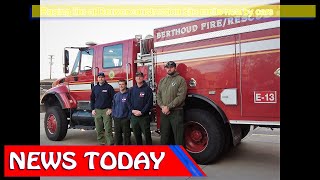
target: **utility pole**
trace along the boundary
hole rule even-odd
[[[49,61],[50,67],[50,78],[51,80],[52,67],[53,61],[52,63],[53,57],[55,55],[49,55],[50,63]]]

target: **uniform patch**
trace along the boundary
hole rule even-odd
[[[126,98],[122,98],[122,102],[126,102]]]
[[[139,96],[142,97],[144,97],[145,93],[146,92],[140,92]]]
[[[176,84],[176,82],[172,82],[172,86],[175,86]]]
[[[102,90],[102,92],[107,92],[107,90]]]

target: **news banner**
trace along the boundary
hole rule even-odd
[[[156,145],[152,146],[19,146],[8,145],[4,147],[4,173],[5,177],[28,177],[51,176],[193,176],[200,177],[206,175],[190,156],[182,146],[175,145],[165,146]]]

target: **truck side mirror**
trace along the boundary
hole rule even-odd
[[[68,50],[64,50],[64,63],[63,72],[65,73],[69,73],[69,66],[68,68],[69,64],[69,54]]]

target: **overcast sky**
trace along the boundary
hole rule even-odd
[[[40,19],[40,79],[48,79],[50,75],[49,55],[54,55],[51,78],[59,78],[64,76],[62,69],[63,48],[69,46],[85,46],[85,42],[92,41],[99,44],[133,38],[138,34],[140,34],[144,37],[149,34],[153,35],[153,29],[183,22],[189,21],[196,18],[67,18],[48,18],[44,19]],[[227,4],[264,4],[277,2],[280,0],[242,0],[240,3],[239,0],[182,0],[184,1],[178,0],[162,0],[157,2],[153,1],[139,0],[87,0],[67,0],[63,1],[51,0],[40,0],[40,4],[45,5],[61,4],[62,5],[73,5],[87,4],[96,5],[103,4],[101,5],[138,4],[203,4],[220,4],[218,5]],[[70,70],[73,64],[74,59],[70,59]]]

